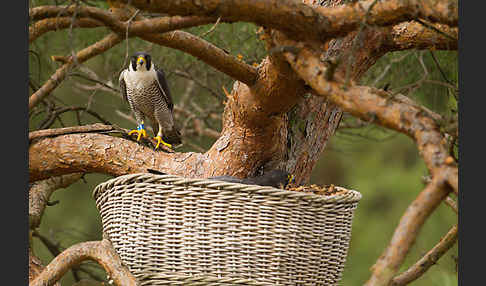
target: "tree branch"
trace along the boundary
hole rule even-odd
[[[286,57],[294,70],[321,96],[326,97],[347,112],[366,121],[372,121],[378,124],[405,134],[411,137],[415,140],[428,168],[432,173],[444,164],[448,154],[447,143],[441,134],[435,118],[439,115],[431,115],[430,111],[422,108],[417,104],[408,104],[395,98],[385,91],[365,86],[346,86],[339,82],[327,81],[325,77],[327,66],[309,49],[294,42],[293,44],[301,48],[299,54],[286,53]]]
[[[72,25],[73,28],[92,28],[104,26],[104,24],[97,20],[89,18],[76,18],[73,22],[73,17],[57,17],[55,18],[48,18],[40,20],[32,24],[29,28],[29,44],[36,40],[37,38],[50,31],[56,31],[68,28]]]
[[[110,242],[105,239],[101,241],[84,242],[70,247],[54,258],[38,276],[33,281],[29,283],[29,286],[50,286],[60,279],[70,268],[77,265],[87,259],[95,261],[102,265],[106,272],[113,280],[116,285],[123,286],[127,286],[131,285],[136,286],[137,282],[135,278],[122,263],[118,255],[113,248]]]
[[[457,50],[458,46],[458,28],[452,28],[446,25],[438,23],[436,24],[431,24],[431,26],[436,28],[436,30],[430,29],[415,21],[408,22],[403,22],[391,27],[384,28],[383,32],[386,36],[383,44],[385,49],[391,51],[395,51],[413,49],[426,49],[449,50]]]
[[[433,177],[432,181],[428,185],[410,205],[403,215],[397,227],[387,248],[372,268],[372,275],[365,285],[368,286],[375,286],[388,285],[399,268],[410,248],[413,244],[419,232],[425,221],[436,208],[447,196],[451,190],[445,181],[446,171]]]
[[[198,37],[183,31],[172,31],[172,32],[156,35],[154,34],[140,35],[141,39],[164,46],[180,50],[192,55],[218,70],[237,80],[242,82],[250,86],[254,84],[257,78],[257,70],[252,66],[240,61],[234,56],[228,53],[214,45]]]
[[[245,83],[251,85],[255,82],[257,74],[256,69],[250,65],[240,61],[232,55],[204,40],[187,32],[171,30],[184,28],[211,23],[217,19],[209,17],[168,17],[153,19],[144,19],[139,15],[140,20],[132,23],[128,27],[128,37],[137,36],[143,39],[154,43],[183,51],[196,57],[220,71],[235,79]],[[81,7],[80,15],[93,17],[113,30],[122,39],[126,37],[127,29],[127,23],[119,21],[115,16],[101,9],[90,7]],[[68,9],[64,11],[62,7],[54,6],[40,6],[32,9],[31,14],[34,19],[42,19],[42,17],[53,17],[62,11],[68,14],[75,12]],[[56,29],[66,28],[70,27],[70,23],[62,19],[57,26],[50,25],[45,27],[36,27],[42,31],[46,31],[47,28]],[[90,27],[94,24],[90,22],[80,21],[77,26]],[[168,34],[167,31],[173,31]]]
[[[33,281],[45,268],[42,264],[42,261],[37,257],[33,253],[30,240],[31,240],[31,235],[29,231],[29,245],[28,249],[29,255],[29,275],[28,273],[29,282]],[[60,282],[58,282],[53,285],[55,286],[60,286]]]
[[[55,176],[77,172],[97,172],[117,176],[130,173],[145,172],[147,168],[156,169],[166,173],[189,177],[204,177],[205,166],[211,163],[211,159],[205,157],[199,153],[166,153],[162,151],[156,151],[137,142],[117,137],[95,133],[77,133],[41,138],[31,143],[29,147],[29,178],[31,182]]]
[[[56,70],[56,72],[50,77],[48,81],[43,84],[37,91],[30,96],[29,101],[29,110],[36,106],[40,101],[51,93],[66,77],[69,71],[73,68],[87,60],[95,56],[104,52],[122,41],[122,38],[116,34],[110,33],[101,40],[92,45],[87,47],[80,51],[76,55],[76,60],[70,57],[69,61]]]
[[[59,243],[51,241],[50,239],[42,235],[38,232],[34,230],[31,235],[34,236],[38,238],[44,245],[54,257],[55,257],[61,253],[61,247]],[[80,280],[78,272],[80,271],[83,272],[89,276],[97,281],[103,281],[103,278],[100,277],[91,271],[81,266],[83,265],[79,265],[77,266],[73,266],[71,270],[73,275],[75,279],[75,281],[79,281]]]
[[[375,0],[361,1],[335,7],[317,7],[313,8],[297,0],[269,0],[264,2],[255,0],[208,0],[196,1],[188,0],[174,1],[156,0],[150,1],[140,0],[120,1],[116,2],[129,3],[139,9],[152,12],[165,13],[176,15],[221,16],[223,21],[244,21],[279,30],[285,33],[289,37],[295,40],[317,40],[324,41],[329,38],[343,36],[349,32],[355,30],[361,25],[368,8]],[[418,17],[426,19],[432,22],[438,22],[456,26],[458,21],[458,3],[454,0],[410,0],[406,1],[400,0],[389,0],[376,3],[365,24],[382,26],[395,24],[405,21],[412,20]]]
[[[69,6],[50,6],[49,5],[36,7],[31,9],[30,14],[34,20],[43,20],[35,23],[32,29],[34,32],[35,28],[45,30],[49,28],[54,29],[58,29],[61,27],[67,28],[71,25],[72,17],[58,17],[59,14],[70,16],[76,15],[84,21],[78,23],[74,20],[73,25],[80,27],[96,27],[101,23],[109,28],[114,32],[120,35],[126,35],[133,36],[145,33],[163,33],[169,31],[213,23],[218,18],[208,17],[191,16],[183,17],[178,16],[170,17],[161,17],[150,19],[144,19],[133,22],[123,21],[116,14],[99,8],[83,6],[79,7]],[[59,19],[57,26],[53,24],[57,21],[52,19]],[[92,20],[89,22],[85,20],[90,19]],[[139,19],[143,19],[140,15]]]
[[[446,204],[457,214],[458,214],[458,209],[457,202],[452,199],[453,198],[447,197],[444,202]]]
[[[64,175],[56,177],[52,177],[45,180],[33,183],[29,190],[29,225],[30,229],[34,229],[39,226],[47,201],[48,202],[51,195],[54,191],[61,188],[65,188],[79,180],[82,177],[83,173],[74,173],[72,174]]]
[[[391,285],[394,286],[406,285],[414,281],[420,277],[433,265],[456,243],[458,234],[458,226],[454,225],[449,231],[431,250],[407,270],[394,278],[393,279]]]
[[[110,131],[120,129],[111,125],[107,125],[96,123],[97,124],[79,126],[51,129],[38,130],[29,132],[29,142],[35,139],[46,137],[50,137],[62,135],[67,134],[78,133],[99,132]]]
[[[457,167],[455,163],[450,164],[447,160],[448,154],[447,142],[440,132],[440,127],[436,121],[436,115],[418,105],[409,103],[391,96],[387,92],[364,86],[348,86],[338,82],[327,81],[325,75],[328,68],[313,51],[301,44],[281,39],[280,44],[287,46],[291,45],[298,48],[299,53],[284,53],[292,67],[319,95],[324,96],[344,110],[363,120],[370,121],[406,134],[415,140],[420,153],[423,158],[433,177],[432,181],[410,206],[404,214],[388,248],[375,265],[373,275],[366,285],[387,285],[401,264],[425,220],[441,201],[446,197],[450,190],[447,184],[449,179],[454,183],[457,179]]]
[[[52,138],[43,138],[31,143],[29,150],[29,169],[31,182],[52,176],[75,172],[97,172],[115,175],[119,175],[137,172],[144,172],[148,168],[157,169],[163,172],[188,177],[203,177],[228,174],[233,175],[238,172],[239,176],[247,176],[268,162],[280,162],[286,147],[286,138],[283,133],[285,114],[299,99],[304,92],[303,83],[287,65],[285,72],[267,64],[259,70],[261,79],[251,88],[239,82],[235,82],[236,86],[235,92],[228,101],[226,108],[222,135],[206,154],[192,153],[170,153],[158,152],[134,142],[110,136],[92,133],[63,135]],[[234,160],[227,160],[234,154]],[[240,126],[235,128],[228,128],[228,126]],[[80,144],[80,142],[89,142],[89,144]]]

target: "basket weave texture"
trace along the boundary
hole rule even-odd
[[[93,193],[102,221],[104,235],[110,240],[123,262],[142,285],[335,285],[340,280],[346,257],[351,233],[351,225],[354,211],[361,196],[359,192],[352,190],[329,196],[323,196],[260,186],[232,183],[203,179],[191,179],[170,175],[159,175],[141,173],[121,176],[97,185]]]

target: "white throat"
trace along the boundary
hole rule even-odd
[[[128,70],[124,75],[124,77],[126,84],[132,88],[142,88],[146,86],[146,85],[156,79],[156,74],[153,63],[148,71],[140,67],[139,68],[138,66],[136,71],[134,71],[131,64],[130,63]]]

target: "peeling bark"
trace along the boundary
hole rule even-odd
[[[395,51],[412,49],[451,50],[457,50],[458,46],[458,28],[452,28],[443,24],[430,24],[435,30],[414,21],[409,22],[404,22],[388,28],[384,28],[383,33],[385,36],[384,49],[391,51]]]
[[[268,57],[262,61],[258,79],[251,88],[239,82],[235,82],[232,92],[226,103],[223,119],[223,127],[221,136],[207,153],[209,157],[213,158],[210,175],[232,175],[244,177],[252,175],[260,168],[283,168],[284,157],[287,147],[286,139],[287,135],[285,113],[301,99],[304,92],[304,84],[289,68],[281,65],[287,63],[279,62],[277,58]]]
[[[64,135],[43,138],[32,143],[29,147],[29,178],[31,182],[55,176],[77,172],[97,172],[117,176],[130,173],[145,172],[147,168],[156,169],[166,173],[190,177],[204,176],[199,167],[205,159],[200,153],[166,153],[162,151],[155,151],[136,142],[116,137],[94,133]]]
[[[285,163],[296,177],[296,184],[305,184],[309,183],[311,173],[330,139],[335,132],[342,116],[341,109],[325,99],[319,97],[311,96],[306,98],[295,107],[292,111],[288,113],[288,123],[287,127],[288,131],[287,140],[287,144],[288,148],[286,154],[288,158]]]

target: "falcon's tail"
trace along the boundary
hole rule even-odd
[[[179,130],[174,127],[172,130],[166,131],[164,130],[162,138],[165,142],[176,146],[181,144],[182,143],[181,139],[181,135],[179,131]]]

